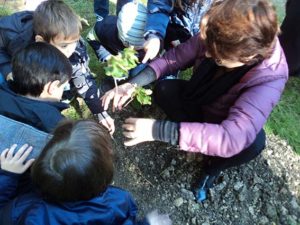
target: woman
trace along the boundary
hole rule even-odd
[[[197,196],[199,201],[206,199],[207,189],[211,187],[214,180],[222,170],[248,162],[258,156],[265,147],[265,134],[262,128],[274,107],[278,102],[288,77],[288,70],[285,58],[277,37],[278,29],[277,18],[274,8],[268,0],[229,0],[215,3],[201,22],[201,35],[193,37],[186,42],[171,50],[162,57],[151,62],[148,67],[134,78],[119,87],[118,92],[111,90],[104,95],[104,108],[108,108],[109,101],[113,99],[113,108],[122,106],[134,92],[135,84],[142,86],[147,84],[163,75],[194,66],[193,75],[189,81],[177,80],[164,80],[158,83],[154,91],[154,99],[167,115],[171,121],[159,121],[151,119],[128,118],[123,125],[126,145],[130,146],[146,141],[160,140],[177,145],[184,151],[197,152],[209,156],[209,163],[204,166]]]

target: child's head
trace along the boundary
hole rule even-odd
[[[12,81],[10,81],[10,88],[16,93],[21,95],[42,98],[56,101],[61,99],[64,87],[68,82],[71,77],[72,71],[72,67],[68,59],[57,49],[51,45],[43,42],[40,42],[31,44],[14,55],[12,62]]]
[[[66,121],[60,124],[54,132],[54,136],[45,147],[40,155],[33,164],[31,172],[33,181],[38,187],[46,198],[51,201],[74,201],[87,200],[95,197],[105,190],[112,181],[113,175],[113,163],[111,138],[107,130],[101,125],[94,121],[84,120],[78,121]]]
[[[238,62],[244,64],[252,64],[262,60],[270,56],[272,52],[278,30],[277,16],[275,11],[269,0],[232,0],[228,1],[216,1],[212,7],[208,12],[202,21],[201,26],[201,37],[205,42],[208,54],[218,62],[224,66],[228,67],[227,64],[237,64]]]
[[[79,40],[81,28],[81,23],[79,18],[69,6],[61,0],[49,0],[40,4],[34,12],[33,17],[33,28],[35,35],[35,41],[44,41],[49,43],[57,48],[62,52],[69,58],[75,50],[78,39]]]

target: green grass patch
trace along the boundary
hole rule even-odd
[[[299,155],[300,153],[300,94],[300,78],[291,77],[288,82],[286,86],[280,102],[275,108],[272,113],[268,120],[267,124],[265,126],[266,132],[275,134],[288,141],[288,142],[295,150]]]

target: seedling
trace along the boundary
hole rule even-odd
[[[128,47],[130,48],[125,48],[122,52],[115,56],[113,56],[108,60],[107,65],[104,69],[107,76],[111,76],[113,77],[116,89],[116,92],[118,92],[118,88],[117,81],[120,80],[127,79],[129,75],[129,70],[134,68],[136,67],[138,62],[139,62],[137,56],[136,57],[136,52],[133,47]],[[145,88],[135,86],[135,92],[134,92],[131,100],[129,101],[132,101],[133,97],[136,97],[138,101],[141,105],[151,105],[151,97],[152,91],[149,89],[143,89]]]

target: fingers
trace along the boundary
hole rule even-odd
[[[135,129],[135,125],[133,124],[127,123],[129,124],[124,124],[123,123],[122,128],[128,131],[134,131]]]
[[[6,156],[6,159],[12,159],[15,148],[16,150],[17,145],[15,144],[11,146]]]
[[[9,148],[6,148],[1,154],[0,160],[2,160],[0,162],[4,162],[2,161],[5,160],[7,152],[9,151]]]
[[[23,172],[27,170],[33,163],[35,160],[36,159],[32,159],[28,160],[24,165],[23,168]]]
[[[125,121],[125,124],[135,124],[138,119],[139,118],[135,118],[129,117],[131,118],[127,118]]]
[[[104,108],[104,110],[107,110],[110,102],[114,97],[115,92],[113,91],[115,90],[112,90],[105,93],[105,95],[101,98],[102,100],[102,105]]]
[[[140,141],[136,138],[132,139],[129,139],[124,141],[124,145],[127,146],[132,146],[137,144],[141,142],[142,141]]]
[[[19,149],[14,156],[15,161],[16,160],[20,159],[23,154],[27,148],[28,146],[28,144],[24,144],[23,147],[22,145],[20,149],[19,147]]]
[[[25,148],[22,152],[24,152],[24,154],[23,155],[19,155],[22,156],[16,161],[20,163],[26,162],[25,161],[28,157],[32,151],[33,147],[32,149],[32,146],[28,147],[27,149]],[[22,148],[24,146],[23,144]],[[26,149],[26,152],[25,150]]]
[[[143,64],[144,62],[144,64],[148,62],[148,61],[151,57],[151,52],[148,50],[146,50],[146,53],[142,61]]]

